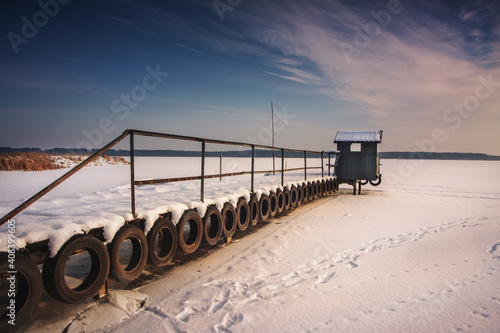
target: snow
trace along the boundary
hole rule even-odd
[[[110,302],[93,302],[72,307],[46,300],[37,312],[37,319],[28,332],[44,332],[63,331],[66,327],[68,332],[131,332],[139,330],[151,332],[437,332],[497,332],[500,325],[500,182],[500,164],[496,162],[462,161],[414,161],[382,160],[383,183],[378,187],[365,186],[361,196],[352,196],[352,188],[344,185],[338,195],[317,200],[276,219],[259,229],[201,259],[175,267],[164,277],[133,290],[112,290]],[[140,206],[147,208],[146,197],[167,195],[170,185],[141,187]],[[230,196],[224,190],[233,180],[210,181],[210,189],[222,191],[220,196]],[[47,200],[63,210],[65,196],[60,193]],[[258,188],[264,188],[275,182],[273,177],[261,176]],[[113,200],[130,189],[111,187]],[[191,185],[183,183],[174,196],[180,198]],[[103,173],[105,166],[88,171]],[[91,194],[82,193],[83,200]]]
[[[334,139],[334,143],[342,142],[355,143],[368,142],[381,143],[382,139],[382,131],[362,131],[352,132],[338,131]]]
[[[16,248],[24,248],[28,244],[49,239],[50,256],[54,256],[63,244],[74,235],[87,232],[93,229],[103,227],[106,243],[110,242],[116,233],[125,222],[133,219],[130,206],[130,166],[126,165],[86,168],[81,171],[16,217]],[[215,205],[221,210],[225,202],[231,202],[235,207],[240,197],[250,198],[250,175],[226,178],[205,180],[206,202],[200,202],[200,181],[194,181],[136,187],[137,217],[145,219],[145,234],[149,231],[161,213],[172,212],[172,222],[176,224],[186,209],[196,209],[202,217],[209,205]],[[27,198],[65,172],[46,171],[34,173],[16,172],[0,172],[0,181],[5,184],[0,200],[1,205],[0,214],[4,215]],[[137,158],[136,169],[136,179],[144,179],[200,175],[201,166],[199,158],[145,158]],[[268,194],[281,186],[281,176],[277,174],[272,176],[256,175],[255,190],[258,200],[262,194]],[[250,158],[226,158],[223,163],[234,172],[250,169]],[[219,174],[219,158],[207,158],[206,174]],[[293,173],[286,176],[287,181],[285,187],[304,182],[302,173]],[[0,232],[0,250],[7,251],[7,229],[3,228]],[[257,170],[270,170],[269,159],[256,159]],[[287,159],[287,167],[291,168],[302,165],[303,159]],[[39,180],[35,183],[40,187],[26,187],[26,180],[34,176]],[[313,174],[307,181],[321,180],[321,174]],[[40,179],[46,180],[42,187]],[[18,186],[24,190],[20,192]]]
[[[51,155],[51,157],[54,161],[58,165],[63,168],[72,168],[76,166],[80,163],[84,161],[89,156],[85,155],[71,155],[67,154],[65,155]],[[100,156],[94,160],[85,167],[90,167],[110,165],[115,165],[124,164],[124,159],[120,157]]]

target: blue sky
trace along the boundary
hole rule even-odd
[[[199,1],[133,1],[129,0],[89,1],[64,0],[10,1],[2,2],[0,65],[0,146],[25,147],[100,147],[128,128],[132,128],[237,141],[270,144],[269,137],[271,100],[274,104],[277,146],[319,150],[335,148],[332,142],[337,130],[385,130],[382,150],[483,152],[500,156],[500,27],[499,4],[495,1],[342,1],[338,0],[294,1],[207,0]],[[165,148],[156,141],[143,141],[142,147]]]

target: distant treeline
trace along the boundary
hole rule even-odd
[[[83,149],[57,148],[42,150],[38,148],[16,148],[0,147],[0,153],[3,152],[42,152],[55,155],[76,154],[89,155],[98,151],[98,149],[90,150]],[[152,157],[201,157],[201,151],[175,150],[149,150],[137,149],[134,151],[135,156]],[[242,150],[240,151],[222,151],[222,157],[251,157],[252,154],[251,150]],[[129,156],[129,150],[120,150],[110,149],[104,154],[111,156]],[[255,149],[255,156],[260,158],[265,157],[273,157],[273,152],[270,150],[265,150]],[[304,156],[303,152],[285,152],[285,158],[303,158]],[[206,157],[219,157],[221,152],[219,151],[206,151]],[[307,158],[320,157],[320,154],[307,153]],[[281,150],[277,150],[274,152],[275,157],[281,157]]]
[[[442,160],[500,160],[500,156],[496,156],[479,153],[453,153],[449,152],[445,153],[431,152],[380,152],[381,159],[419,159]],[[46,150],[42,150],[38,148],[18,148],[0,147],[0,153],[5,153],[20,152],[24,153],[33,152],[43,152],[49,154],[59,155],[72,154],[92,154],[98,150],[88,150],[64,148],[55,148]],[[173,150],[153,150],[135,149],[135,156],[152,157],[201,157],[201,151]],[[239,151],[222,151],[222,157],[251,157],[251,150],[243,150]],[[118,150],[110,149],[105,153],[110,156],[129,156],[129,150]],[[272,157],[274,153],[270,150],[265,150],[255,149],[255,156],[260,158],[265,157]],[[285,152],[285,158],[303,158],[304,154],[301,152]],[[220,157],[220,151],[206,151],[206,157]],[[321,157],[317,154],[307,153],[307,158]],[[275,157],[281,158],[281,150],[275,150]]]
[[[500,160],[500,156],[496,156],[479,153],[454,153],[448,152],[444,153],[434,152],[381,152],[380,155],[382,159],[417,159],[440,160]]]
[[[39,152],[44,152],[39,148],[16,148],[4,147],[0,147],[0,153],[20,153]]]

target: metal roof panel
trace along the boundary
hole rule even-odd
[[[383,131],[381,130],[379,131],[358,131],[354,132],[344,131],[338,131],[334,140],[334,143],[343,142],[360,143],[364,142],[368,142],[381,143],[382,139],[382,135]]]

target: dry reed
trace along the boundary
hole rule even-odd
[[[30,152],[26,153],[20,152],[15,152],[11,153],[0,153],[0,171],[35,171],[54,170],[64,168],[81,163],[85,159],[89,156],[86,155],[71,155],[67,154],[63,155],[52,155],[41,152]],[[119,156],[111,157],[106,154],[101,157],[105,160],[106,164],[130,164],[124,158]]]

